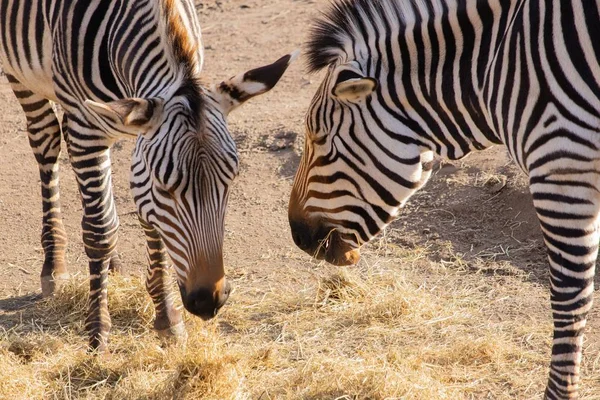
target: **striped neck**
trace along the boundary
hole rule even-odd
[[[417,139],[424,142],[438,154],[450,159],[461,158],[473,150],[479,150],[501,142],[488,113],[489,101],[486,86],[497,56],[501,56],[505,33],[514,21],[522,0],[456,1],[429,0],[423,1],[379,0],[349,0],[340,2],[313,30],[308,48],[309,68],[314,71],[329,65],[356,62],[367,76],[375,77],[382,87],[386,104],[393,112],[394,117],[406,126]],[[375,111],[383,111],[387,107],[378,107]]]
[[[200,33],[193,3],[187,0],[143,0],[134,2],[122,1],[114,2],[110,5],[113,18],[107,18],[104,26],[99,27],[98,44],[98,60],[101,66],[100,73],[103,82],[113,98],[136,97],[144,98],[157,97],[169,99],[188,81],[198,79],[203,60],[202,45],[199,41]],[[154,71],[154,74],[140,74],[136,71]],[[144,53],[146,57],[139,57],[140,52]]]

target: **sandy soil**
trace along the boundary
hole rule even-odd
[[[405,249],[424,246],[430,249],[431,263],[465,266],[458,273],[472,272],[472,282],[511,272],[505,265],[524,271],[518,283],[532,289],[532,296],[544,295],[547,279],[544,249],[524,177],[510,162],[502,148],[496,148],[453,163],[441,163],[430,184],[411,201],[400,219],[389,228],[383,240]],[[319,76],[306,75],[301,62],[292,66],[277,87],[265,96],[255,99],[230,116],[229,126],[238,146],[241,160],[240,175],[232,189],[226,222],[225,255],[227,272],[236,288],[227,307],[235,307],[235,297],[249,291],[281,284],[280,272],[293,270],[299,287],[306,279],[313,280],[331,267],[319,267],[293,245],[287,223],[287,202],[302,143],[304,113],[319,82]],[[25,119],[4,77],[0,77],[0,231],[0,327],[3,323],[3,307],[15,302],[29,300],[28,293],[39,292],[39,275],[43,258],[40,243],[41,209],[37,168],[26,138]],[[327,2],[306,0],[232,0],[202,2],[199,8],[206,48],[205,81],[213,82],[270,62],[302,45],[309,22]],[[133,141],[122,141],[116,145],[113,154],[114,185],[121,224],[119,249],[127,274],[141,275],[145,268],[144,242],[128,187],[128,175]],[[69,233],[68,262],[71,273],[87,274],[87,263],[80,237],[81,207],[74,181],[64,150],[61,161],[62,171],[61,191],[65,225]],[[594,360],[599,348],[600,318],[595,310],[588,331],[588,354]],[[365,262],[375,264],[385,253],[377,252],[369,253],[367,249]],[[550,318],[549,309],[544,305],[538,318]],[[531,313],[540,313],[537,306]]]

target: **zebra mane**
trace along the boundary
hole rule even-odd
[[[397,27],[408,20],[414,18],[415,9],[421,9],[432,10],[435,6],[436,0],[337,0],[331,4],[330,8],[321,15],[310,29],[306,48],[308,72],[317,72],[335,63],[344,57],[347,53],[348,46],[361,40],[366,44],[368,38],[365,26],[380,23]]]
[[[200,114],[201,108],[204,102],[202,85],[200,79],[196,74],[198,61],[198,44],[190,41],[190,37],[177,9],[177,0],[162,0],[162,6],[163,14],[166,19],[167,35],[171,44],[174,57],[177,64],[184,67],[184,77],[180,87],[175,94],[183,96],[187,99],[192,112],[191,116],[194,120],[195,125],[198,126],[200,119]]]

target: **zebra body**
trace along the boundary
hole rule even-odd
[[[226,120],[228,113],[247,99],[270,90],[282,75],[292,58],[290,54],[275,63],[234,77],[217,85],[205,87],[199,81],[203,58],[200,28],[193,0],[0,0],[0,13],[4,21],[0,28],[0,62],[27,117],[30,143],[39,165],[42,188],[43,220],[42,241],[45,257],[41,280],[43,295],[52,295],[58,280],[68,276],[65,261],[66,236],[61,217],[58,184],[58,160],[62,132],[77,181],[83,205],[82,232],[90,269],[90,301],[86,323],[92,348],[102,350],[106,347],[110,323],[107,306],[107,276],[109,268],[118,269],[120,264],[116,250],[118,222],[112,191],[110,164],[110,147],[119,137],[137,138],[132,164],[131,187],[146,236],[149,261],[147,287],[156,307],[155,328],[165,334],[182,334],[182,313],[174,306],[170,286],[170,257],[175,268],[184,306],[191,312],[206,319],[213,317],[229,296],[230,287],[225,278],[222,254],[223,222],[229,185],[238,172],[238,160],[234,142],[227,129]],[[48,100],[59,103],[65,112],[61,127]]]
[[[600,197],[600,1],[522,0],[338,0],[313,29],[308,44],[309,68],[314,71],[329,68],[307,112],[305,149],[294,184],[288,211],[294,242],[308,253],[336,264],[350,264],[359,260],[359,247],[374,237],[397,216],[401,207],[430,178],[433,153],[456,160],[473,151],[504,143],[515,162],[529,175],[531,192],[549,254],[554,335],[550,373],[545,397],[552,400],[577,397],[584,326],[592,303],[596,257],[598,252]]]

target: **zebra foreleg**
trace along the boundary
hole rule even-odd
[[[151,226],[140,218],[140,222],[145,232],[148,264],[146,287],[155,307],[156,314],[154,322],[154,328],[161,339],[167,343],[173,340],[178,343],[185,343],[187,335],[182,317],[181,308],[175,305],[174,297],[177,293],[173,290],[173,284],[171,276],[171,267],[165,246],[157,231]]]
[[[41,282],[42,296],[47,297],[53,295],[59,284],[69,278],[65,260],[65,253],[67,242],[67,237],[62,218],[59,189],[59,165],[58,160],[61,149],[61,127],[49,101],[29,90],[15,79],[12,75],[6,75],[17,98],[26,115],[29,142],[38,164],[41,183],[42,205],[43,212],[41,241],[44,252],[44,261],[41,274]]]
[[[119,256],[115,248],[114,254],[111,258],[109,266],[109,271],[116,273],[122,273],[122,264]],[[68,145],[69,142],[68,129],[67,130],[68,124],[68,117],[66,113],[64,113],[62,121],[62,130],[65,141]]]
[[[117,235],[119,223],[112,191],[110,154],[109,149],[110,143],[103,139],[104,134],[91,128],[75,124],[73,118],[69,116],[68,134],[69,138],[68,147],[72,166],[76,176],[81,196],[84,213],[82,220],[82,234],[86,253],[89,259],[90,281],[90,289],[86,329],[89,335],[89,342],[92,350],[104,351],[107,347],[111,321],[108,310],[108,297],[107,293],[108,273],[111,262],[116,253]]]
[[[115,249],[114,253],[111,258],[110,260],[109,267],[109,271],[113,273],[118,273],[118,274],[122,273],[122,269],[123,269],[121,260],[119,255],[116,249]]]
[[[551,298],[554,326],[552,353],[549,377],[544,399],[552,400],[561,399],[574,399],[578,397],[584,329],[587,321],[587,315],[592,305],[594,285],[594,274],[600,236],[598,228],[598,192],[594,184],[595,174],[580,173],[570,177],[562,175],[558,177],[552,175],[532,180],[531,186],[535,205],[547,248],[550,266]]]

